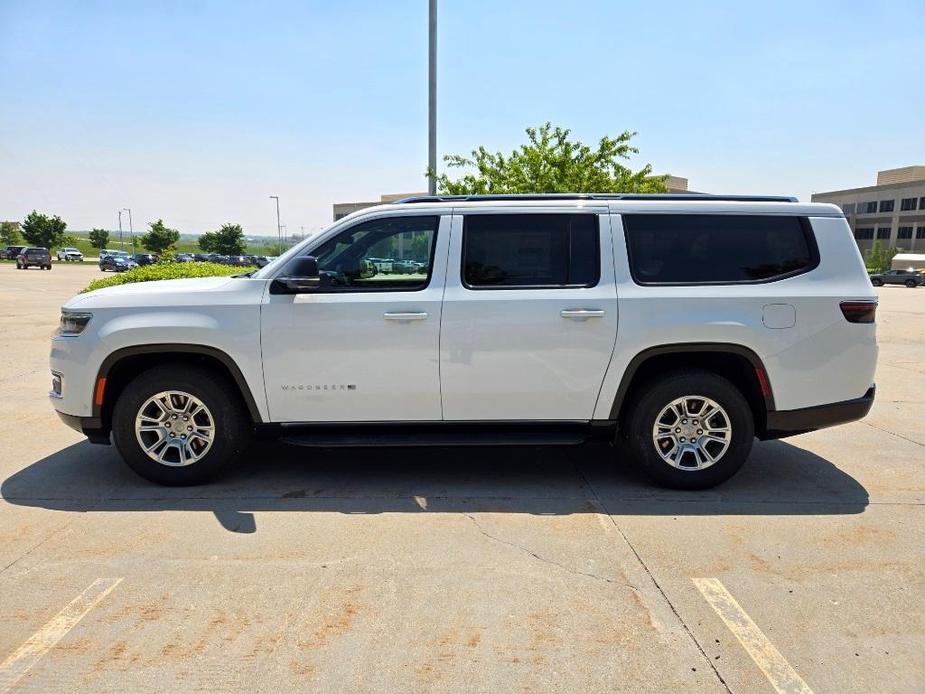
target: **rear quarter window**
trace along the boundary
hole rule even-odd
[[[724,284],[769,282],[808,272],[818,265],[818,251],[810,222],[803,217],[742,215],[624,214],[623,218],[631,275],[637,284]]]

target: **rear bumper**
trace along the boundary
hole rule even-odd
[[[56,413],[65,424],[76,431],[86,436],[91,443],[103,444],[107,445],[110,444],[110,431],[102,429],[102,424],[100,418],[90,417],[82,417],[66,414],[56,410]]]
[[[767,416],[766,433],[760,438],[765,439],[781,438],[862,419],[869,413],[875,398],[875,386],[871,386],[862,398],[794,410],[776,411],[768,412]]]

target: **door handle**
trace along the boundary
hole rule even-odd
[[[560,315],[564,318],[567,318],[572,320],[583,321],[592,318],[599,318],[605,316],[605,310],[591,309],[567,309],[560,311]]]
[[[424,312],[386,312],[383,317],[387,320],[407,322],[405,321],[415,321],[424,320],[428,317],[428,313]]]

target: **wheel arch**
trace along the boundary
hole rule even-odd
[[[721,375],[738,387],[748,401],[754,415],[756,435],[762,436],[766,429],[767,413],[775,410],[773,394],[767,372],[760,357],[750,348],[735,343],[678,343],[650,347],[638,353],[629,363],[624,372],[610,411],[610,420],[620,423],[624,420],[635,392],[644,387],[646,382],[667,370],[686,368],[701,368]]]
[[[235,386],[253,422],[257,424],[264,423],[256,401],[241,370],[233,358],[220,349],[206,345],[166,343],[130,346],[114,351],[103,360],[93,384],[93,415],[107,433],[111,427],[113,406],[128,382],[141,371],[165,364],[190,364],[211,370],[230,380]]]

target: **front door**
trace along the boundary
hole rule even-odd
[[[444,419],[454,420],[590,420],[616,340],[618,317],[609,216],[596,210],[577,212],[573,209],[532,213],[502,208],[454,217],[443,312],[441,344],[441,370]]]
[[[413,214],[381,216],[361,221],[305,252],[317,257],[323,285],[305,294],[268,294],[262,308],[261,323],[264,375],[271,422],[432,421],[441,419],[438,351],[442,296],[444,288],[450,216]]]

